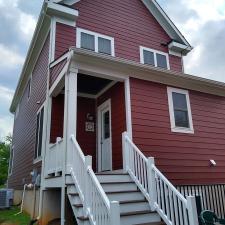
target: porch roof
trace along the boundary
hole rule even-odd
[[[101,54],[86,50],[73,47],[69,50],[72,54],[72,58],[79,69],[80,72],[84,72],[90,75],[101,74],[106,77],[116,77],[121,80],[122,80],[130,76],[131,77],[147,80],[154,82],[160,83],[171,86],[174,86],[186,89],[193,90],[225,97],[225,83],[212,80],[188,74],[181,73],[154,67],[150,65],[146,65],[133,61]]]

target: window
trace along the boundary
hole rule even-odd
[[[13,166],[14,152],[14,147],[12,147],[10,153],[9,166],[9,175],[11,175],[12,174]]]
[[[44,112],[44,107],[42,107],[39,111],[37,115],[36,133],[36,137],[35,150],[35,159],[37,159],[41,157],[42,145],[43,129]]]
[[[163,68],[166,69],[170,69],[169,62],[169,58],[167,53],[162,52],[147,48],[143,47],[140,47],[140,57],[141,63],[151,65],[157,67]]]
[[[100,53],[104,54],[109,55],[115,56],[114,43],[114,38],[86,30],[78,28],[77,29],[77,48],[82,48]]]
[[[169,110],[170,115],[171,129],[174,132],[193,133],[194,133],[192,118],[190,103],[189,95],[188,91],[174,88],[167,87],[168,96]]]
[[[27,94],[28,100],[29,100],[31,93],[31,77],[28,82],[27,87],[28,91],[27,89]]]
[[[15,111],[15,118],[16,120],[19,114],[20,106],[19,102]]]

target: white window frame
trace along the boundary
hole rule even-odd
[[[194,134],[193,122],[192,118],[192,114],[190,102],[189,94],[188,90],[179,89],[177,88],[167,87],[168,102],[169,108],[170,120],[171,126],[171,130],[172,132],[185,133],[190,133]],[[176,93],[183,94],[186,96],[187,107],[188,113],[189,124],[189,128],[181,127],[177,127],[175,124],[175,120],[174,109],[172,93]]]
[[[28,87],[27,85],[28,89],[28,93],[27,94],[28,102],[31,96],[32,90],[32,73],[27,83]]]
[[[170,70],[169,54],[164,52],[163,52],[153,49],[141,46],[140,47],[140,62],[143,64],[145,64],[144,59],[144,50],[147,51],[152,52],[154,55],[154,61],[155,65],[154,66],[158,68],[164,69],[165,68],[158,67],[157,56],[156,54],[158,53],[159,54],[166,56],[167,64],[167,68],[165,69]],[[147,63],[146,65],[148,65]]]
[[[45,105],[43,104],[39,109],[36,114],[36,119],[39,113],[40,113],[42,109],[44,110],[43,117],[43,125],[42,136],[41,151],[41,155],[37,157],[36,156],[36,149],[35,150],[35,154],[33,162],[33,164],[35,164],[41,161],[42,159],[42,152],[44,140],[43,136],[45,124],[44,125],[45,121],[44,122],[45,117],[44,119],[45,113]],[[39,135],[38,137],[38,143],[39,141]],[[39,130],[40,128],[40,124],[39,125]],[[36,148],[36,143],[35,142],[35,146]],[[37,150],[38,152],[38,148],[37,146]],[[40,123],[40,119],[39,122]],[[37,130],[37,127],[36,128]]]
[[[19,114],[20,110],[20,103],[18,103],[15,111],[14,118],[16,120]]]
[[[91,35],[93,35],[95,39],[95,52],[98,53],[99,53],[98,50],[98,39],[99,37],[102,38],[109,40],[111,43],[111,56],[114,56],[115,58],[115,47],[114,38],[109,36],[104,35],[94,32],[80,28],[77,28],[76,42],[76,46],[77,48],[81,48],[81,33],[85,33]],[[103,52],[102,54],[104,54]]]
[[[10,160],[9,158],[10,161],[9,162],[8,175],[11,176],[13,172],[13,168],[14,158],[14,146],[12,146],[10,150]],[[12,153],[13,151],[13,155]]]

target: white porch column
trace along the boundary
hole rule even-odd
[[[131,140],[132,140],[132,124],[131,107],[131,103],[130,86],[130,79],[129,77],[127,78],[126,79],[124,83],[125,87],[125,99],[126,115],[126,121],[127,133]]]
[[[64,132],[66,156],[65,161],[65,171],[69,171],[71,163],[72,163],[71,158],[71,134],[72,136],[73,134],[76,139],[77,119],[77,79],[78,69],[74,67],[71,66],[68,72],[65,77],[65,101],[64,122]]]

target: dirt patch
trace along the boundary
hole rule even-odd
[[[19,225],[17,223],[13,223],[5,221],[0,221],[0,225]]]

